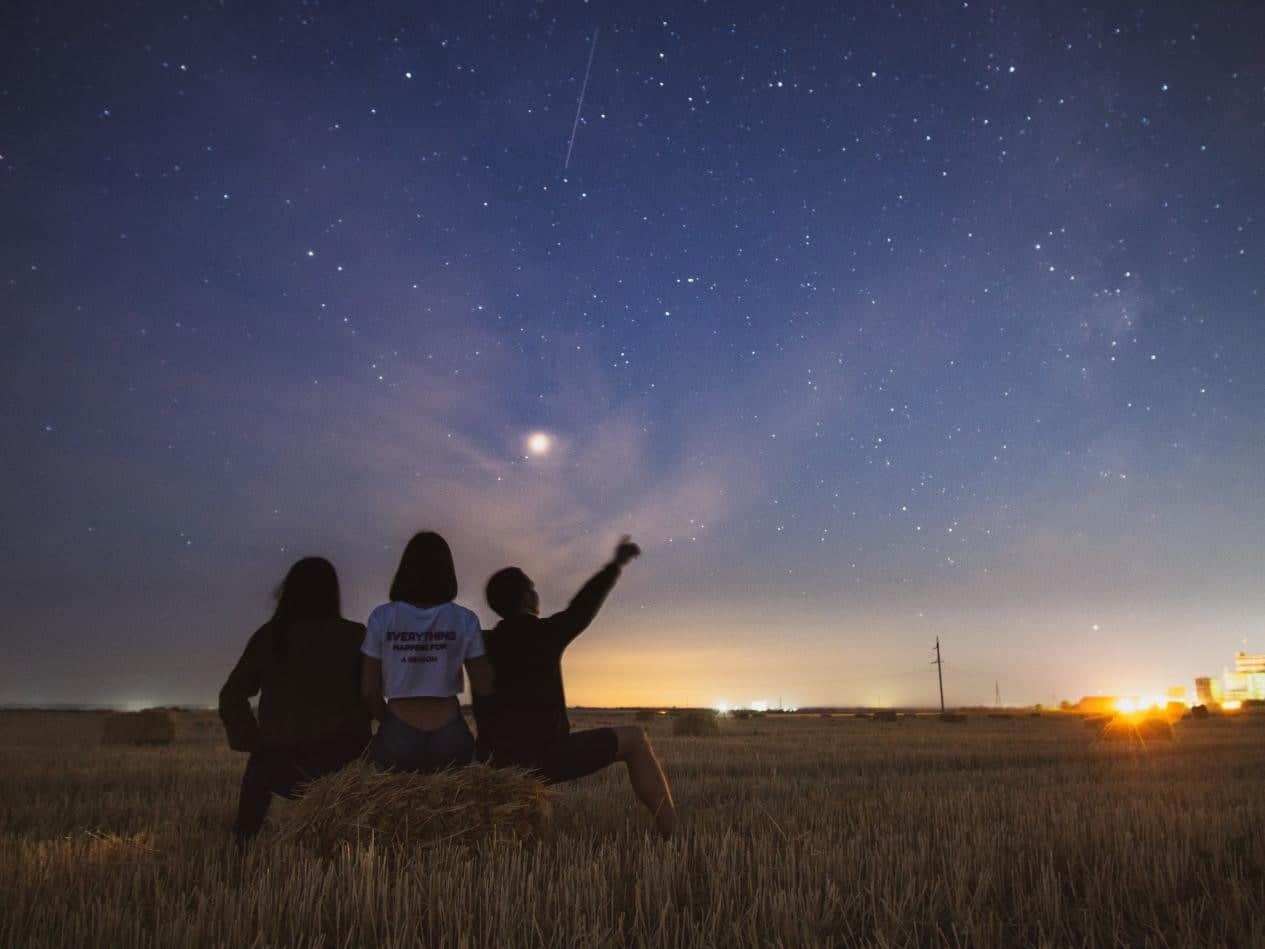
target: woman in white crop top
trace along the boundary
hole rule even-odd
[[[440,535],[427,531],[414,536],[406,546],[390,590],[390,601],[371,612],[362,648],[361,692],[367,706],[381,724],[371,744],[371,755],[378,766],[407,771],[431,771],[468,764],[474,757],[474,742],[457,699],[464,689],[463,669],[469,674],[473,691],[483,696],[492,693],[492,675],[477,615],[452,601],[457,594],[457,582],[450,547]]]

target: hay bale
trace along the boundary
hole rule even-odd
[[[300,842],[328,854],[340,845],[364,841],[415,848],[445,843],[471,844],[488,839],[526,839],[546,835],[551,825],[553,792],[524,770],[474,765],[428,775],[382,771],[363,759],[313,782],[277,817],[278,835],[283,841]]]
[[[1126,716],[1116,716],[1104,724],[1099,731],[1098,736],[1101,740],[1142,742],[1155,741],[1172,741],[1174,737],[1173,726],[1161,717],[1149,717],[1138,721]]]
[[[870,716],[870,720],[878,722],[898,722],[898,713],[894,710],[886,709],[888,710],[880,710],[873,712]]]
[[[1196,704],[1190,710],[1190,715],[1196,719],[1205,719],[1209,717],[1209,710],[1207,706],[1203,704]]]
[[[673,736],[699,737],[711,736],[719,734],[719,723],[716,714],[696,711],[680,715],[673,721]]]
[[[175,723],[170,713],[160,709],[146,709],[136,712],[119,712],[108,715],[103,723],[102,744],[142,746],[171,744],[175,738]]]
[[[657,713],[652,710],[645,709],[637,711],[635,718],[637,722],[652,722],[658,717]]]

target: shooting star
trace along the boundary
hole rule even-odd
[[[595,28],[587,65],[578,102],[572,130],[564,163],[564,172],[568,168],[582,109],[593,62],[600,28]]]

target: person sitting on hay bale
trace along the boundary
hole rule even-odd
[[[623,566],[640,554],[639,548],[626,537],[619,542],[612,561],[585,584],[564,611],[545,618],[539,617],[540,599],[530,578],[518,567],[506,567],[489,579],[485,593],[490,607],[503,619],[484,635],[496,685],[495,694],[474,696],[480,758],[498,766],[522,767],[537,772],[548,784],[568,781],[590,775],[618,761],[624,761],[635,794],[652,813],[660,835],[669,836],[675,828],[677,813],[666,777],[642,726],[620,726],[570,732],[561,669],[562,655],[568,645],[590,625],[619,576]]]
[[[424,532],[416,534],[407,544],[390,589],[390,602],[379,606],[370,615],[362,648],[361,693],[372,714],[381,724],[371,746],[371,758],[380,767],[398,771],[431,772],[472,763],[475,749],[474,739],[461,712],[458,697],[464,691],[463,666],[469,674],[475,695],[491,691],[491,666],[486,658],[479,620],[473,612],[453,602],[459,591],[451,550],[439,533]]]
[[[339,583],[333,564],[323,558],[309,557],[294,563],[277,591],[277,605],[271,619],[255,632],[219,694],[219,710],[231,749],[250,753],[242,781],[234,833],[241,844],[260,831],[274,794],[291,799],[305,783],[341,768],[361,755],[369,741],[369,716],[359,694],[357,669],[364,626],[341,617]],[[258,720],[252,712],[248,699],[259,693]]]

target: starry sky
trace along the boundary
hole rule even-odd
[[[1259,54],[1265,11],[1258,3],[771,3],[131,4],[113,11],[26,1],[7,7],[0,33],[0,316],[2,322],[0,702],[210,703],[293,559],[322,553],[340,568],[346,615],[360,619],[384,597],[401,547],[415,529],[440,529],[455,549],[463,602],[490,622],[481,587],[493,569],[514,562],[535,577],[546,609],[559,609],[626,531],[645,548],[566,663],[569,699],[579,704],[930,704],[937,696],[930,648],[941,637],[949,703],[1051,703],[1093,692],[1155,691],[1223,670],[1238,648],[1265,649],[1265,324],[1265,70]]]

